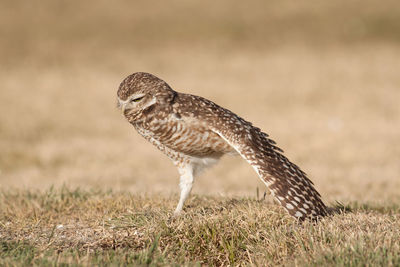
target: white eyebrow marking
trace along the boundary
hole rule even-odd
[[[129,98],[126,100],[125,101],[120,99],[118,96],[117,98],[119,106],[121,106],[129,101]]]
[[[145,96],[145,94],[141,93],[142,94],[137,94],[133,95],[129,98],[126,100],[129,101],[133,99],[141,98]]]

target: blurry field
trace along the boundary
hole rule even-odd
[[[214,1],[170,1],[163,3],[148,1],[84,1],[46,1],[39,2],[5,1],[0,2],[0,210],[0,239],[4,264],[46,264],[45,260],[80,264],[123,263],[190,264],[297,264],[400,264],[399,240],[400,168],[400,4],[395,1],[344,1],[296,3],[292,1],[264,2]],[[149,72],[165,79],[175,90],[204,96],[235,112],[270,134],[289,158],[306,171],[327,203],[339,201],[352,208],[353,212],[325,220],[317,226],[294,227],[289,217],[269,199],[257,201],[256,190],[258,186],[262,195],[265,189],[252,168],[239,158],[228,157],[197,179],[184,216],[173,220],[169,217],[178,199],[178,172],[169,160],[137,134],[116,109],[116,91],[124,76],[137,71]]]

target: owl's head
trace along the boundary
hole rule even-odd
[[[137,72],[126,77],[122,82],[119,87],[117,94],[118,107],[122,109],[123,114],[128,117],[130,115],[139,114],[147,110],[147,111],[154,110],[154,105],[159,104],[167,104],[171,102],[175,93],[166,82],[151,74],[142,72]]]

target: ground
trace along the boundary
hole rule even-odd
[[[219,266],[224,265],[242,265],[273,266],[278,264],[287,265],[315,265],[319,266],[336,265],[354,266],[369,265],[396,266],[400,265],[399,244],[400,234],[399,205],[386,203],[380,205],[368,204],[350,203],[347,212],[324,219],[317,224],[305,223],[301,225],[296,223],[277,206],[255,197],[243,198],[206,197],[196,195],[191,198],[184,214],[179,217],[173,217],[171,211],[176,203],[176,199],[156,196],[138,196],[134,194],[93,191],[73,190],[63,187],[57,190],[53,189],[40,193],[17,191],[1,194],[1,214],[2,227],[0,231],[1,243],[2,265],[37,265],[66,264],[99,265],[105,264],[120,265],[132,264],[173,265],[191,265],[202,264]]]
[[[373,1],[339,1],[328,3],[313,1],[305,3],[252,1],[248,4],[230,1],[199,3],[174,0],[167,3],[116,1],[112,6],[106,1],[74,3],[67,1],[45,1],[41,6],[4,0],[0,5],[0,55],[2,63],[0,67],[0,265],[100,264],[211,265],[399,265],[400,147],[397,142],[400,135],[400,45],[400,8],[396,1],[388,1],[379,5]],[[349,211],[329,217],[316,224],[297,225],[271,198],[251,167],[238,157],[227,157],[196,180],[193,192],[181,217],[174,218],[170,215],[178,201],[178,172],[169,160],[137,134],[116,109],[116,91],[123,78],[134,71],[148,71],[164,79],[177,91],[201,95],[233,111],[267,132],[285,151],[285,155],[307,172],[326,203],[332,207],[340,201]]]

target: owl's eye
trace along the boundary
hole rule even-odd
[[[131,99],[131,102],[138,102],[144,98],[144,96],[140,97],[134,99]]]

